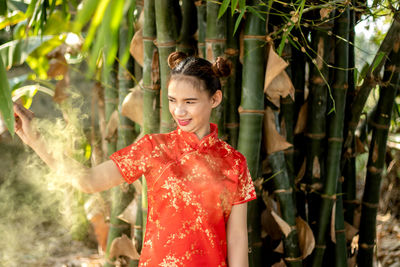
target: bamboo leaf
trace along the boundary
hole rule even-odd
[[[239,15],[235,23],[234,30],[233,34],[235,34],[245,13],[245,9],[243,9]]]
[[[233,16],[237,7],[238,3],[239,0],[231,0],[231,15]]]
[[[100,1],[101,0],[87,0],[83,3],[82,8],[78,13],[76,19],[74,23],[74,30],[75,32],[79,32],[90,19]]]
[[[22,12],[17,12],[17,13],[9,17],[6,17],[0,21],[0,30],[5,28],[5,27],[14,25],[26,19],[28,17]]]
[[[265,21],[265,17],[262,16],[259,11],[250,6],[247,6],[247,9],[258,17],[263,21]]]
[[[109,34],[110,34],[109,38],[106,38],[106,44],[109,48],[106,54],[106,63],[109,67],[114,63],[118,50],[118,41],[119,29],[124,12],[123,13],[124,4],[124,0],[115,0],[110,3],[110,11],[109,15],[112,16],[103,21],[103,23],[107,23],[110,29]],[[109,21],[109,23],[106,22]]]
[[[102,21],[104,17],[104,15],[107,9],[110,0],[103,0],[105,1],[101,1],[97,8],[93,17],[91,23],[88,33],[83,46],[81,50],[86,51],[91,44],[93,40],[96,33],[98,27]]]
[[[14,136],[14,124],[13,109],[13,105],[11,97],[11,92],[10,90],[5,67],[3,63],[2,57],[0,55],[0,111],[4,121],[12,136]]]
[[[219,9],[218,15],[218,19],[222,17],[225,13],[229,6],[230,0],[223,0],[223,1],[220,8]]]
[[[380,51],[376,57],[376,59],[373,63],[372,70],[373,73],[375,69],[379,66],[383,59],[385,55],[385,53],[381,51],[381,53]]]
[[[246,0],[239,0],[239,9],[241,10],[245,10],[246,6],[245,2],[246,4]]]

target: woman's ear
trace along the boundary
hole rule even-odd
[[[217,107],[221,102],[222,100],[222,92],[221,90],[217,90],[212,97],[212,108],[213,108]]]

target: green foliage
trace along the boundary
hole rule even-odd
[[[13,106],[11,96],[11,94],[5,68],[3,62],[1,55],[0,58],[0,112],[4,120],[7,127],[12,135],[14,135],[14,125]]]

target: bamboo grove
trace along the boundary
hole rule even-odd
[[[94,90],[102,100],[107,131],[102,140],[107,143],[106,155],[133,142],[137,135],[170,131],[176,128],[168,110],[167,87],[169,72],[167,57],[172,51],[181,51],[213,61],[219,56],[230,59],[233,67],[231,75],[222,81],[224,98],[222,104],[212,115],[212,120],[219,126],[219,136],[241,152],[246,158],[256,188],[258,199],[248,203],[249,261],[251,267],[278,266],[372,266],[376,241],[376,218],[379,200],[379,186],[385,166],[386,143],[391,123],[391,116],[400,81],[400,13],[398,4],[385,1],[392,16],[391,25],[373,60],[363,72],[355,69],[355,25],[370,8],[365,1],[299,1],[225,0],[221,1],[189,0],[155,0],[133,1],[129,5],[121,1],[84,1],[76,17],[77,29],[82,31],[91,18],[84,14],[84,10],[94,9],[98,29],[92,32],[93,20],[82,49],[90,54],[89,68],[95,81]],[[111,190],[112,200],[110,226],[105,262],[111,267],[123,255],[125,264],[136,265],[141,248],[147,215],[146,186],[144,176],[140,183],[131,187],[121,186]],[[362,199],[356,199],[356,158],[363,153],[369,153]],[[359,126],[368,97],[373,90],[379,91],[379,98],[370,119],[371,131]],[[136,247],[129,253],[115,253],[111,245],[126,240],[124,234],[133,238]],[[135,204],[135,220],[128,223],[118,219],[132,200]],[[122,13],[117,31],[105,24],[113,25],[117,11]],[[36,1],[45,13],[50,1]],[[98,22],[98,6],[103,6],[103,23]],[[123,112],[128,103],[134,107]],[[354,241],[358,239],[358,248],[354,248]]]

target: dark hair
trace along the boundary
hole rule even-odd
[[[221,84],[219,78],[224,77],[229,75],[231,71],[231,62],[219,56],[213,64],[206,60],[201,58],[190,56],[189,58],[184,52],[174,52],[169,55],[168,60],[168,64],[171,69],[171,76],[170,80],[178,78],[179,75],[190,76],[195,77],[204,83],[204,89],[209,92],[210,96],[214,95],[217,90],[221,90]]]

